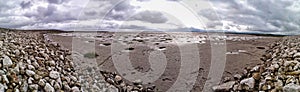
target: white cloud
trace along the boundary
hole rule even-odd
[[[189,27],[213,29],[223,29],[241,31],[265,32],[298,33],[300,26],[300,0],[124,0],[75,0],[10,0],[6,1],[0,0],[0,27],[17,28],[43,28],[67,30],[74,29],[86,29],[90,30],[115,28],[121,25],[120,23],[124,21],[126,22],[124,26],[127,28],[132,28],[136,27],[139,29],[143,28],[147,29],[151,27],[156,28],[169,29]],[[80,26],[69,26],[72,25],[76,25],[77,22]],[[213,7],[210,6],[211,3]]]
[[[270,33],[274,32],[289,33],[298,33],[300,28],[300,21],[299,0],[210,0],[215,8],[216,12],[220,18],[220,19],[216,18],[216,16],[211,16],[211,11],[214,11],[212,10],[203,10],[199,12],[199,14],[204,16],[211,20],[211,22],[231,21],[231,25],[238,25],[249,26],[244,29],[238,30],[234,29],[237,31],[244,31],[242,30],[251,31],[266,32]],[[236,27],[234,26],[228,26],[231,27]]]

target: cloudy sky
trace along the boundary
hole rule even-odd
[[[95,30],[123,30],[138,31],[142,30],[159,31],[167,31],[178,30],[187,31],[184,29],[195,28],[207,30],[220,30],[244,32],[257,32],[283,34],[289,34],[300,33],[300,0],[0,0],[0,27],[22,29],[55,29],[75,31],[78,30],[84,31]]]

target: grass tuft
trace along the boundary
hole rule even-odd
[[[95,58],[99,56],[97,53],[87,53],[83,55],[85,56],[83,57],[88,58]]]

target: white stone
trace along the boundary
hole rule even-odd
[[[228,91],[232,88],[235,83],[235,81],[230,81],[228,82],[227,82],[217,86],[214,86],[212,89],[215,91],[219,91],[217,92],[222,91]]]
[[[14,63],[12,61],[8,56],[4,55],[3,64],[4,67],[8,67],[12,65]]]
[[[300,90],[300,85],[290,83],[290,84],[284,86],[283,89],[284,92],[299,92]]]
[[[251,77],[252,78],[243,79],[240,83],[240,84],[244,84],[251,88],[254,88],[255,84],[255,79]]]
[[[35,72],[30,70],[26,70],[26,74],[29,76],[31,76],[35,75]]]
[[[300,57],[300,53],[295,53],[293,56],[294,58],[299,57]]]
[[[51,78],[56,79],[60,77],[60,76],[59,72],[55,71],[51,71],[49,75],[50,77]]]
[[[0,92],[5,92],[5,86],[4,85],[0,83]]]
[[[32,70],[36,68],[32,65],[27,65],[27,68],[30,70]]]
[[[72,88],[72,92],[80,92],[79,88],[75,86],[73,87]]]
[[[48,83],[47,82],[44,88],[45,92],[55,92],[55,89]]]

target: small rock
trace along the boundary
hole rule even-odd
[[[77,81],[77,78],[74,76],[70,76],[70,79],[74,81]]]
[[[240,84],[245,84],[246,85],[251,89],[253,89],[255,84],[255,80],[252,76],[251,78],[249,78],[241,80]]]
[[[9,83],[10,82],[7,77],[6,75],[1,76],[3,77],[3,82],[5,83]]]
[[[61,88],[58,82],[55,82],[54,87],[56,90],[60,90]]]
[[[44,87],[45,85],[46,84],[44,79],[40,79],[38,83],[40,87],[41,86]]]
[[[79,88],[75,86],[73,87],[72,88],[72,92],[80,92]]]
[[[71,91],[72,90],[66,81],[64,81],[63,84],[63,88],[67,91]]]
[[[63,60],[65,59],[63,55],[60,55],[60,59]]]
[[[52,61],[49,61],[50,66],[55,66],[55,61],[51,60]]]
[[[26,74],[29,76],[31,76],[35,75],[35,72],[30,70],[26,70]]]
[[[296,58],[300,57],[300,53],[296,53],[292,56],[295,58]]]
[[[29,77],[28,80],[28,84],[32,84],[34,80],[32,77]]]
[[[1,82],[0,85],[0,92],[5,92],[5,87]]]
[[[30,71],[31,70],[35,69],[35,67],[31,65],[27,65],[27,67]]]
[[[7,57],[9,56],[4,55],[4,58],[2,62],[4,67],[10,67],[13,63],[11,59],[12,58]]]
[[[29,85],[29,89],[33,90],[37,90],[39,86],[36,84],[31,84],[33,85]]]
[[[132,84],[137,85],[142,84],[142,80],[139,79],[132,82],[134,83]]]
[[[256,80],[259,80],[261,76],[260,73],[253,73],[252,77]]]
[[[115,81],[118,82],[122,81],[122,77],[118,75],[115,76]]]
[[[31,63],[33,64],[32,65],[35,67],[39,67],[39,64],[35,61]]]
[[[295,84],[291,83],[289,84],[288,84],[283,87],[283,91],[286,92],[299,92],[300,90],[300,85]]]
[[[51,78],[56,79],[60,77],[60,76],[59,72],[55,71],[51,71],[49,75],[50,77]]]
[[[45,91],[48,92],[55,92],[54,88],[48,83],[47,82],[44,88]]]
[[[238,80],[242,78],[243,77],[239,74],[235,74],[234,77],[234,79]]]
[[[230,81],[228,82],[227,82],[217,86],[214,86],[212,89],[215,91],[219,91],[217,92],[221,91],[223,92],[226,91],[230,91],[230,90],[236,82],[234,81]]]
[[[15,51],[15,55],[18,56],[20,55],[20,52],[17,48]]]
[[[28,86],[27,82],[23,82],[23,85],[22,83],[20,91],[23,92],[27,92],[28,90]]]

